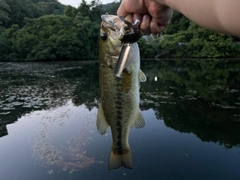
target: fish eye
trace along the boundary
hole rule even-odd
[[[101,39],[104,41],[107,40],[107,33],[103,32],[101,35]]]

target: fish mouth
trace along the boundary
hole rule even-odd
[[[117,17],[119,16],[104,14],[106,15],[102,15],[101,18],[103,21],[102,25],[106,28],[108,28],[114,31],[118,34],[117,37],[121,42],[126,43],[133,43],[138,41],[142,36],[142,34],[138,26],[140,22],[138,19],[135,23],[127,22],[123,16]]]
[[[118,16],[116,16],[105,14],[107,15],[101,15],[101,19],[104,21],[102,22],[104,27],[107,28],[109,28],[114,31],[119,32],[120,30],[117,25],[118,24],[120,20]]]

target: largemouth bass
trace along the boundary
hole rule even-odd
[[[117,16],[111,15],[102,15],[102,22],[100,31],[99,54],[99,76],[100,88],[101,102],[99,106],[97,118],[97,125],[98,131],[102,134],[106,133],[109,126],[110,126],[112,134],[112,146],[108,166],[108,170],[116,169],[122,166],[131,169],[133,168],[133,163],[131,151],[128,140],[131,127],[141,128],[146,124],[139,108],[140,98],[139,92],[140,86],[140,82],[146,81],[146,77],[140,69],[140,61],[139,48],[137,43],[131,43],[131,48],[122,73],[120,77],[115,76],[114,72],[121,49],[123,45],[123,41],[134,41],[132,35],[140,36],[140,34],[135,34],[134,29],[128,25]],[[141,38],[139,37],[135,39]]]

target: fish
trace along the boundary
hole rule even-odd
[[[110,126],[112,137],[112,145],[108,165],[109,170],[117,169],[122,166],[129,169],[133,169],[133,160],[131,150],[129,144],[129,135],[131,127],[140,128],[144,127],[145,121],[139,107],[140,103],[140,82],[146,82],[146,75],[140,70],[140,56],[138,44],[135,41],[141,37],[141,34],[128,24],[119,17],[115,15],[106,15],[101,15],[102,21],[100,29],[99,48],[99,75],[100,97],[100,103],[98,109],[96,125],[100,134],[105,134]],[[115,76],[114,72],[123,44],[129,42],[132,44],[122,72],[119,77]]]

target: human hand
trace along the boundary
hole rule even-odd
[[[128,15],[131,18],[127,20],[134,22],[137,19],[139,19],[141,23],[140,26],[140,30],[145,34],[158,34],[163,31],[163,30],[168,24],[169,23],[173,13],[173,10],[167,6],[160,2],[162,0],[122,0],[122,2],[119,7],[117,14],[119,16],[123,15],[126,16]]]

